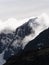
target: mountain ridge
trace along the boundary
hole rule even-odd
[[[4,52],[4,54],[3,54],[3,60],[5,60],[5,61],[8,60],[11,56],[13,56],[14,54],[18,54],[20,51],[22,51],[24,48],[29,43],[29,41],[34,40],[40,33],[43,32],[45,29],[49,28],[49,26],[46,25],[49,23],[47,20],[47,18],[46,18],[47,16],[45,17],[45,15],[44,16],[42,15],[43,16],[35,17],[35,18],[32,18],[27,21],[26,23],[23,24],[24,24],[18,27],[18,28],[17,27],[15,31],[11,31],[7,29],[7,32],[3,31],[0,33],[0,54],[2,54]],[[0,59],[0,63],[2,60]],[[47,22],[47,24],[45,22]],[[46,20],[45,19],[46,18]],[[46,21],[44,22],[44,21]],[[10,32],[9,32],[10,31]]]
[[[31,41],[25,46],[24,51],[23,49],[21,53],[20,51],[20,55],[18,52],[18,55],[15,55],[7,60],[7,62],[3,65],[36,65],[36,64],[40,65],[44,64],[45,65],[49,65],[49,59],[48,61],[49,57],[49,28],[39,34],[35,39]]]

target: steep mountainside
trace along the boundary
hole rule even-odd
[[[8,60],[7,61],[4,65],[49,65],[49,27],[48,29],[39,34],[35,39],[31,41],[27,44],[22,52],[18,53],[19,54],[12,57]]]

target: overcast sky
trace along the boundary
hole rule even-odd
[[[49,14],[49,0],[0,0],[0,19],[7,19],[12,17],[17,19],[21,19],[25,18],[39,15],[44,12],[48,14]]]

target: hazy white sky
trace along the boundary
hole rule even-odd
[[[28,17],[36,16],[39,15],[44,12],[48,14],[49,14],[49,0],[0,0],[0,19],[7,19],[12,17],[18,19],[22,19]]]

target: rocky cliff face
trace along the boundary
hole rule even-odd
[[[31,41],[25,46],[24,50],[17,55],[16,55],[12,57],[8,60],[7,61],[4,65],[38,65],[36,64],[41,65],[49,65],[49,29],[48,29],[44,31],[38,35],[35,39]]]

